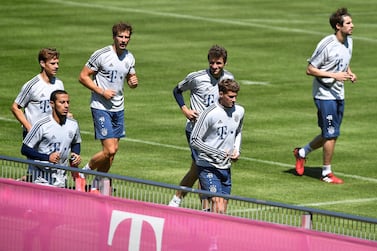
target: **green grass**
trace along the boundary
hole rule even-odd
[[[206,56],[209,47],[216,43],[225,46],[229,51],[228,68],[242,84],[238,100],[246,109],[242,157],[233,167],[233,189],[232,194],[247,197],[313,207],[376,218],[376,192],[377,174],[374,154],[377,150],[375,125],[377,121],[375,78],[375,57],[374,48],[377,42],[377,19],[367,0],[353,1],[309,1],[295,0],[284,2],[272,0],[200,1],[141,0],[137,1],[74,1],[3,0],[0,12],[0,66],[0,131],[1,155],[20,157],[21,129],[10,112],[10,107],[22,85],[39,71],[36,57],[40,48],[47,46],[57,47],[61,51],[60,76],[71,96],[71,109],[83,132],[82,156],[85,163],[100,149],[100,143],[93,139],[93,130],[89,104],[89,91],[78,83],[78,74],[92,52],[112,42],[111,33],[112,24],[121,20],[132,22],[135,31],[129,48],[135,55],[140,86],[134,90],[126,88],[126,121],[128,138],[122,141],[111,172],[124,175],[174,184],[178,183],[189,167],[190,158],[184,133],[185,120],[172,97],[172,89],[187,73],[207,67]],[[338,141],[333,162],[333,170],[346,181],[343,185],[329,185],[320,182],[318,176],[321,165],[321,151],[313,152],[309,157],[307,175],[300,177],[293,175],[294,161],[291,151],[294,147],[305,144],[319,132],[316,123],[315,110],[311,96],[311,78],[305,75],[306,62],[320,38],[332,32],[328,23],[328,15],[342,5],[348,7],[355,23],[354,38],[354,53],[351,66],[359,78],[358,84],[346,84],[346,110],[341,136]],[[268,82],[268,85],[245,85],[246,81]]]

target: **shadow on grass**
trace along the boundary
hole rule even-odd
[[[305,166],[305,168],[303,176],[307,176],[316,179],[320,179],[322,174],[322,167],[315,167]],[[298,176],[294,168],[293,168],[285,171],[283,172],[287,173],[294,174],[292,175]]]

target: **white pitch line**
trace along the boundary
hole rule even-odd
[[[315,207],[326,206],[337,205],[348,204],[352,204],[359,203],[357,204],[365,203],[369,203],[375,201],[377,201],[377,198],[366,198],[364,199],[345,200],[337,201],[320,202],[316,203],[307,203],[298,205],[296,206],[303,207]],[[258,208],[240,209],[228,210],[228,213],[236,213],[255,212],[271,210],[277,209],[275,208],[277,207],[270,206],[266,206],[264,207]]]
[[[326,35],[326,33],[295,28],[289,28],[272,25],[261,24],[257,22],[248,20],[243,21],[226,19],[212,18],[172,13],[146,10],[116,6],[111,6],[107,3],[108,4],[81,3],[72,1],[58,0],[44,0],[45,2],[54,3],[71,6],[76,6],[88,8],[104,9],[113,11],[122,12],[140,13],[157,16],[172,17],[180,19],[197,20],[208,22],[226,24],[230,24],[238,26],[255,27],[263,29],[274,30],[281,32],[286,32],[315,35]],[[353,36],[353,39],[376,43],[377,39],[370,38],[364,37]]]
[[[241,80],[237,81],[241,84],[248,85],[268,85],[271,83],[267,82],[254,81],[248,80]]]
[[[377,201],[377,200],[376,196],[375,198],[371,198],[357,199],[349,200],[333,201],[325,202],[311,203],[299,205],[300,206],[325,206],[330,205],[345,204],[362,203],[368,203],[373,201]]]
[[[121,139],[122,140],[138,143],[156,146],[174,149],[179,150],[189,151],[189,147],[184,147],[156,142],[142,140],[138,139],[134,139],[126,137]],[[249,157],[241,156],[240,159],[255,162],[276,166],[291,168],[294,167],[292,164],[288,164],[274,161],[271,161],[253,158]],[[339,172],[337,172],[338,175],[358,180],[362,180],[377,183],[377,179],[375,178],[365,177],[356,175],[352,175]],[[14,119],[4,118],[6,117],[0,117],[0,121],[17,122],[18,124],[18,121]],[[84,131],[80,131],[81,134],[93,135],[93,133],[92,132]]]

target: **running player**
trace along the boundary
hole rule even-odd
[[[69,110],[69,96],[65,90],[56,90],[51,93],[50,100],[50,105],[52,110],[52,114],[37,121],[32,127],[30,131],[26,136],[23,142],[21,152],[30,159],[62,165],[68,166],[70,156],[74,155],[73,166],[77,166],[81,163],[80,150],[81,138],[78,123],[73,118],[67,117]],[[38,166],[30,166],[29,170],[31,177],[31,181],[35,183],[60,187],[66,187],[66,174],[65,170]]]
[[[113,44],[100,49],[93,53],[81,71],[79,78],[79,82],[91,90],[91,109],[95,130],[95,138],[101,140],[102,150],[95,154],[89,161],[83,169],[89,169],[107,173],[111,166],[118,149],[120,138],[125,137],[124,113],[124,82],[126,81],[130,88],[136,88],[138,85],[138,80],[135,69],[135,59],[132,53],[126,49],[131,38],[132,32],[132,27],[130,24],[121,22],[113,25],[112,29],[113,39]],[[93,182],[92,187],[92,192],[98,193],[98,190],[101,177],[96,177]]]
[[[214,45],[209,49],[207,57],[209,68],[188,74],[173,90],[173,94],[177,103],[187,120],[185,131],[188,143],[189,143],[190,135],[193,127],[200,113],[206,108],[218,100],[219,93],[217,84],[222,78],[233,79],[234,75],[224,69],[227,62],[227,50],[219,45]],[[192,187],[198,178],[197,169],[194,159],[195,152],[191,150],[192,160],[191,167],[179,184],[181,186]],[[178,190],[170,201],[169,205],[175,207],[179,207],[181,201],[186,194],[185,192]],[[187,107],[184,100],[183,92],[190,90],[190,108]]]
[[[327,183],[338,184],[342,184],[343,180],[335,176],[332,171],[331,163],[337,139],[340,134],[340,128],[342,121],[344,109],[344,85],[348,80],[353,83],[357,80],[357,76],[351,71],[350,64],[353,47],[352,33],[354,27],[351,16],[348,12],[346,8],[340,8],[330,16],[330,24],[336,33],[327,36],[320,41],[308,62],[306,73],[314,77],[312,91],[314,102],[317,108],[318,125],[321,129],[321,133],[303,147],[296,147],[293,152],[296,159],[295,171],[300,176],[304,174],[304,167],[306,158],[309,153],[319,148],[323,147],[323,163],[321,180]]]
[[[40,119],[51,114],[50,97],[51,93],[55,90],[63,90],[64,86],[62,81],[56,77],[57,72],[59,68],[59,53],[56,49],[50,48],[44,48],[40,50],[38,57],[38,61],[41,69],[40,73],[24,84],[21,90],[12,105],[11,110],[16,119],[23,125],[23,138],[35,122]]]
[[[231,162],[238,160],[240,155],[241,135],[245,110],[242,106],[235,104],[239,89],[239,85],[235,80],[229,79],[224,79],[219,82],[219,102],[212,105],[202,112],[192,131],[190,142],[192,147],[197,151],[196,160],[196,164],[198,167],[200,187],[209,192],[230,195],[232,183],[231,180]],[[214,196],[202,195],[202,200],[206,199],[212,206],[210,211],[218,213],[226,213],[227,205],[227,200],[219,196]]]

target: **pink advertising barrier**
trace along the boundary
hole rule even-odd
[[[337,250],[348,251],[367,251],[377,250],[377,242],[367,241],[274,224],[253,221],[245,219],[191,210],[104,196],[69,190],[48,187],[4,179],[0,179],[0,251],[16,251],[20,250],[37,251],[87,251],[103,251],[112,250],[147,251],[223,250],[229,251],[236,250],[242,250],[317,251]]]

